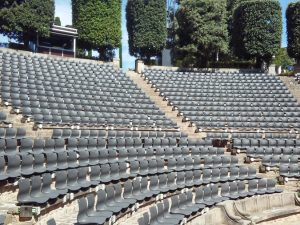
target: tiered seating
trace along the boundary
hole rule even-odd
[[[5,145],[0,162],[1,173],[0,175],[1,181],[18,182],[18,201],[20,205],[33,205],[41,207],[42,211],[59,204],[79,199],[80,211],[78,217],[79,224],[87,224],[97,217],[97,224],[102,224],[102,221],[114,220],[120,218],[128,210],[152,199],[169,193],[178,194],[187,188],[193,188],[215,184],[217,188],[221,183],[243,181],[245,185],[252,180],[259,179],[254,168],[245,166],[240,166],[236,157],[224,156],[224,149],[212,147],[212,140],[201,140],[189,139],[173,131],[171,135],[166,132],[149,133],[131,131],[130,135],[120,131],[99,132],[94,136],[87,135],[86,131],[67,130],[58,133],[64,137],[54,139],[34,139],[24,138],[10,144],[13,139],[4,139]],[[98,211],[94,211],[94,204],[96,205]],[[100,185],[103,189],[99,190]]]
[[[178,72],[146,69],[142,75],[169,103],[171,105],[179,110],[185,121],[189,121],[196,126],[198,130],[206,131],[213,130],[236,130],[241,131],[245,130],[254,131],[263,129],[268,131],[277,130],[288,130],[300,128],[299,117],[300,116],[299,105],[282,82],[277,77],[265,74],[234,74]]]
[[[288,180],[285,178],[294,178],[298,180],[300,177],[300,168],[299,164],[293,164],[289,165],[285,164],[287,165],[280,165],[279,170],[279,176],[280,174],[279,180],[284,181],[283,179]]]
[[[2,67],[1,74],[1,92],[2,102],[6,105],[11,105],[17,113],[21,112],[26,120],[33,120],[38,127],[57,126],[103,127],[114,127],[149,129],[154,128],[171,129],[176,128],[176,124],[165,117],[165,116],[143,92],[123,72],[108,65],[104,65],[88,63],[82,63],[35,56],[25,56],[15,53],[0,52],[0,59]]]
[[[109,130],[110,131],[102,130],[82,130],[72,129],[74,130],[68,129],[54,129],[52,137],[53,139],[62,138],[107,138],[105,137],[112,138],[116,138],[114,137],[121,138],[139,138],[137,137],[146,138],[148,137],[153,138],[172,138],[187,137],[187,134],[185,134],[181,132],[177,132],[151,131],[132,131],[128,130],[124,131],[120,130],[121,131]]]
[[[194,215],[202,211],[207,207],[210,207],[216,204],[229,199],[234,200],[247,197],[253,196],[256,194],[265,194],[278,193],[283,191],[275,188],[275,184],[274,180],[268,180],[262,179],[258,181],[254,180],[250,181],[247,190],[244,181],[226,183],[221,185],[220,195],[218,185],[213,185],[206,187],[195,188],[195,193],[190,191],[171,197],[171,206],[170,208],[168,200],[164,200],[163,203],[158,203],[157,205],[150,208],[150,213],[145,213],[142,218],[139,219],[139,225],[158,224],[166,223],[167,224],[180,224],[180,222],[192,215]],[[195,196],[195,200],[193,201],[194,196]]]
[[[224,168],[238,166],[237,158],[223,155],[225,150],[212,147],[197,146],[191,141],[191,146],[188,146],[187,138],[182,140],[176,140],[173,146],[160,145],[154,142],[159,139],[133,139],[138,145],[119,147],[110,143],[118,143],[121,139],[68,139],[66,147],[64,139],[53,139],[45,140],[51,143],[44,147],[42,143],[36,150],[32,149],[34,141],[27,139],[23,139],[29,142],[25,147],[21,144],[20,149],[24,148],[27,150],[17,152],[16,149],[13,155],[8,155],[7,168],[5,171],[5,161],[3,157],[3,167],[2,174],[3,180],[9,178],[15,178],[21,176],[27,176],[35,174],[42,174],[34,177],[35,182],[39,180],[38,184],[43,185],[43,179],[44,173],[54,173],[55,184],[60,184],[59,180],[63,178],[64,188],[67,192],[69,186],[76,185],[79,189],[87,187],[78,185],[77,180],[90,186],[119,180],[125,178],[178,171],[187,171],[196,169],[215,168],[213,167],[223,168],[222,176],[229,171]],[[20,180],[26,184],[20,186],[20,202],[22,202],[22,196],[26,193],[30,197],[30,186],[27,185],[34,182],[30,179]],[[241,175],[249,175],[255,173],[250,169],[248,174],[247,170],[241,169]],[[212,176],[212,172],[209,170],[205,172],[205,177]],[[239,170],[234,170],[233,174],[237,175]],[[149,145],[145,146],[148,141]]]
[[[0,128],[0,139],[22,139],[26,137],[26,130],[22,128],[14,128],[10,127],[12,128]]]
[[[281,148],[283,152],[293,153],[289,159],[280,155],[280,159],[291,164],[298,153],[298,135],[281,136],[277,138],[259,133],[228,133],[228,128],[246,128],[255,129],[278,128],[263,124],[262,119],[281,125],[285,129],[298,128],[297,117],[298,105],[279,81],[267,75],[263,78],[253,75],[246,75],[190,74],[184,79],[185,74],[156,72],[163,78],[156,79],[155,73],[144,73],[174,107],[178,107],[181,114],[200,129],[214,129],[220,127],[227,129],[216,133],[208,133],[206,139],[190,139],[186,134],[179,132],[177,128],[123,72],[107,65],[83,63],[10,53],[0,51],[1,79],[1,96],[3,104],[12,106],[15,113],[22,113],[25,121],[34,121],[35,125],[41,128],[55,128],[51,139],[32,139],[27,137],[24,129],[0,128],[0,180],[2,184],[18,186],[17,202],[19,206],[33,206],[40,207],[38,211],[43,215],[64,205],[79,200],[78,224],[96,224],[113,223],[126,214],[160,200],[164,201],[156,205],[139,220],[139,224],[177,224],[187,220],[198,213],[204,213],[204,209],[223,201],[279,192],[275,187],[275,181],[263,179],[257,175],[255,168],[240,165],[237,157],[225,155],[223,146],[213,143],[218,139],[225,142],[233,140],[233,146],[245,150],[259,148]],[[202,119],[206,112],[210,117],[209,122]],[[244,116],[256,124],[250,127]],[[266,107],[271,107],[267,113],[263,112]],[[272,87],[272,93],[265,93]],[[269,167],[274,164],[271,159]],[[239,100],[235,105],[235,97]],[[235,114],[241,109],[240,115]]]

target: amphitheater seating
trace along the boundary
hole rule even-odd
[[[242,139],[235,138],[237,139],[233,139],[233,146],[240,149],[245,149],[251,147],[280,147],[284,148],[285,147],[289,148],[298,147],[300,146],[300,140],[296,139],[256,139],[240,138]]]
[[[34,122],[37,128],[54,128],[52,138],[28,138],[25,129],[12,127],[6,120],[6,114],[0,112],[0,184],[15,187],[14,191],[17,195],[18,206],[37,206],[42,216],[64,205],[78,200],[79,209],[77,224],[112,224],[127,213],[152,203],[156,204],[139,220],[139,224],[177,224],[188,221],[192,217],[223,201],[282,192],[275,187],[275,181],[261,178],[257,173],[255,168],[239,164],[238,157],[225,155],[225,148],[215,146],[226,146],[216,144],[219,140],[238,149],[246,151],[248,156],[257,159],[262,159],[262,167],[279,168],[281,177],[299,177],[298,159],[300,155],[300,142],[296,133],[290,130],[299,128],[299,106],[281,82],[273,76],[257,74],[241,74],[187,73],[146,70],[143,76],[181,115],[199,130],[208,130],[206,139],[192,139],[178,129],[177,125],[165,116],[143,92],[121,71],[109,65],[94,64],[24,55],[0,50],[1,74],[1,98],[4,106],[12,106],[12,112],[23,115],[22,122]],[[158,205],[156,200],[162,200]]]
[[[68,129],[54,129],[52,137],[53,139],[64,138],[101,138],[149,138],[170,138],[175,137],[173,138],[187,137],[187,135],[181,132],[177,132],[151,131],[136,131],[124,130],[126,131],[121,130],[117,131],[113,130],[105,131],[107,130],[82,130],[72,129],[74,130]]]
[[[262,166],[267,167],[269,171],[270,170],[273,168],[279,168],[280,165],[285,164],[298,164],[299,160],[299,156],[289,155],[276,155],[274,156],[264,156],[262,159]]]
[[[146,69],[142,76],[168,101],[170,105],[179,110],[185,121],[190,121],[199,130],[207,131],[212,130],[223,130],[227,129],[234,130],[248,130],[253,131],[262,129],[266,131],[273,130],[290,130],[300,128],[299,117],[299,105],[282,82],[277,77],[265,74],[233,74],[209,73],[187,72],[180,72]]]
[[[58,126],[102,127],[121,127],[125,128],[132,127],[142,129],[156,128],[167,129],[172,129],[177,128],[175,123],[165,117],[165,116],[135,84],[122,71],[107,65],[73,62],[36,56],[32,57],[16,53],[0,52],[0,59],[2,63],[1,90],[1,94],[2,102],[6,105],[11,105],[16,113],[22,113],[25,119],[34,121],[37,127]]]
[[[116,163],[112,164],[107,164],[100,166],[84,167],[55,172],[53,183],[51,173],[43,173],[42,176],[33,176],[30,178],[20,179],[19,186],[18,203],[25,204],[31,203],[36,204],[44,204],[51,200],[60,199],[69,193],[71,193],[89,188],[94,187],[100,184],[107,184],[107,188],[111,182],[116,182],[121,180],[125,181],[124,187],[126,190],[126,182],[131,183],[130,177],[135,179],[132,184],[139,187],[133,187],[134,192],[140,189],[148,187],[148,182],[150,188],[149,193],[155,191],[156,195],[160,193],[165,193],[171,191],[180,190],[184,188],[209,184],[239,180],[250,180],[259,178],[256,174],[256,170],[251,167],[235,167],[193,170],[177,171],[149,165],[149,168],[131,169],[127,173],[126,163]],[[120,182],[114,185],[121,185]],[[92,173],[88,174],[89,169]],[[159,184],[159,187],[154,186]],[[146,190],[141,191],[146,193]],[[138,178],[142,176],[141,180]]]
[[[159,224],[163,223],[170,224],[179,224],[184,219],[205,209],[205,207],[210,207],[216,204],[229,199],[234,200],[239,198],[243,198],[257,194],[261,194],[280,193],[282,190],[275,188],[275,182],[272,180],[268,180],[262,179],[258,181],[257,180],[249,181],[248,189],[243,181],[226,183],[221,185],[220,191],[221,195],[219,195],[219,187],[216,185],[212,185],[208,187],[201,187],[195,189],[195,194],[190,191],[171,197],[171,206],[169,209],[169,202],[166,200],[150,208],[150,213],[145,213],[142,218],[139,219],[139,225]],[[193,202],[193,196],[195,196],[195,200]],[[176,223],[172,222],[176,220]],[[170,223],[168,221],[173,221]]]
[[[288,179],[292,178],[299,179],[300,177],[300,171],[299,164],[284,164],[279,166],[279,180],[288,178]]]
[[[226,163],[208,164],[204,161],[203,165],[194,165],[192,159],[186,158],[181,161],[179,157],[172,165],[170,161],[165,164],[163,159],[156,159],[137,161],[133,161],[129,163],[123,162],[107,162],[105,164],[86,167],[90,164],[86,161],[82,161],[78,164],[69,162],[58,162],[56,168],[53,164],[51,168],[35,167],[27,164],[17,171],[13,170],[15,177],[21,175],[26,176],[40,173],[42,176],[34,176],[19,180],[19,190],[18,199],[19,203],[33,203],[40,204],[39,199],[35,200],[35,196],[42,196],[45,204],[53,194],[58,193],[61,195],[74,191],[98,185],[135,177],[140,176],[145,176],[159,174],[163,175],[167,182],[167,177],[166,173],[171,173],[168,183],[169,187],[173,187],[176,171],[177,173],[177,182],[179,182],[179,173],[181,178],[181,185],[187,186],[192,185],[193,187],[195,181],[198,185],[229,180],[248,179],[258,178],[256,172],[253,168],[243,167],[236,167],[238,163],[228,157]],[[51,173],[48,172],[53,172],[54,181],[55,189],[51,189]],[[48,191],[45,194],[44,189]],[[197,170],[194,169],[198,166]]]

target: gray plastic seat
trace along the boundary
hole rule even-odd
[[[49,173],[45,173],[43,174],[42,175],[42,179],[43,183],[42,181],[41,193],[48,197],[50,199],[56,199],[60,194],[56,190],[51,188],[52,180],[51,174]]]
[[[19,191],[17,197],[18,202],[21,203],[29,203],[33,202],[30,200],[32,200],[30,196],[30,180],[28,179],[20,179],[18,182]]]
[[[23,128],[17,128],[16,137],[18,139],[22,139],[26,138],[26,130]]]
[[[78,216],[77,214],[77,219],[78,223],[83,224],[104,224],[109,219],[105,216],[104,216],[100,213],[96,215],[97,214],[89,215],[88,214],[88,208],[87,199],[85,198],[80,198],[78,201],[79,209]]]
[[[238,187],[236,182],[232,182],[230,183],[229,184],[230,190],[229,195],[230,193],[230,199],[234,199],[234,200],[239,198],[240,197],[238,193]]]
[[[5,138],[8,139],[15,139],[16,138],[17,130],[16,128],[6,128]]]
[[[63,132],[63,130],[61,129],[53,129],[52,137],[53,139],[62,138]]]
[[[238,181],[237,183],[238,191],[238,195],[243,198],[248,196],[248,192],[246,190],[245,183],[242,181]]]
[[[47,139],[45,140],[45,144],[44,151],[47,152],[51,152],[55,151],[55,140],[53,139]]]
[[[104,164],[102,165],[101,165],[100,169],[101,173],[100,171],[101,175],[100,176],[101,182],[107,183],[111,181],[110,172],[110,168],[109,164]]]
[[[7,168],[6,170],[7,176],[11,178],[15,178],[21,175],[21,159],[19,155],[8,155],[7,158]]]
[[[69,129],[63,129],[62,132],[61,138],[66,139],[70,138],[71,136],[71,132],[73,132]]]
[[[35,154],[34,157],[34,162],[33,169],[35,173],[43,173],[47,171],[47,169],[45,165],[45,163],[44,165],[46,159],[44,154]]]
[[[33,167],[34,161],[33,155],[28,155],[30,154],[22,156],[21,170],[21,174],[24,176],[26,176],[30,175],[34,173]]]
[[[248,185],[248,196],[252,196],[256,194],[257,194],[258,188],[258,181],[256,180],[249,180]]]
[[[41,192],[42,185],[42,181],[40,176],[34,176],[32,177],[31,178],[31,186],[30,197],[31,197],[33,202],[35,203],[42,204],[46,203],[49,199],[49,197],[45,195],[45,194]]]
[[[6,155],[13,155],[17,154],[17,148],[18,144],[16,139],[6,139],[5,152]]]

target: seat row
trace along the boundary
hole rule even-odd
[[[0,53],[1,72],[1,96],[2,100],[5,105],[11,105],[16,113],[22,113],[25,119],[30,119],[41,128],[48,126],[60,126],[65,125],[69,126],[76,125],[92,127],[136,127],[141,128],[145,127],[166,128],[177,128],[175,123],[168,119],[154,104],[137,86],[125,73],[118,69],[109,66],[101,65],[92,66],[92,68],[88,68],[89,64],[82,62],[68,64],[60,64],[51,59],[33,61],[31,55],[24,58],[18,53]]]
[[[108,184],[112,182],[125,181],[129,179],[134,179],[139,180],[141,175],[144,183],[148,184],[148,180],[160,187],[160,192],[165,193],[166,191],[166,187],[173,190],[213,183],[225,182],[237,180],[248,180],[260,178],[256,174],[256,170],[251,167],[240,167],[220,168],[184,171],[174,171],[158,170],[153,168],[146,172],[141,170],[127,172],[126,164],[122,163],[117,163],[109,165],[107,164],[100,166],[84,167],[73,169],[58,171],[53,174],[49,173],[45,173],[40,176],[32,176],[31,178],[19,179],[19,185],[18,202],[22,204],[28,204],[32,203],[37,204],[45,204],[52,200],[56,200],[60,199],[69,193],[77,192],[83,190],[103,184]],[[139,185],[138,181],[135,185]],[[144,188],[149,186],[144,185]]]
[[[300,177],[300,168],[299,164],[283,164],[279,166],[279,175],[284,178],[294,178],[299,179]]]
[[[193,215],[195,215],[205,209],[223,201],[231,199],[232,200],[253,196],[257,194],[267,194],[278,193],[282,191],[275,188],[275,184],[273,180],[260,180],[255,188],[255,181],[249,181],[249,186],[247,190],[245,183],[241,181],[228,183],[221,186],[221,192],[219,195],[218,185],[213,185],[206,187],[195,188],[195,194],[191,191],[171,197],[171,208],[170,206],[169,199],[165,199],[160,203],[159,203],[154,206],[150,207],[149,212],[144,213],[142,217],[138,219],[138,225],[165,224],[171,225],[176,224],[181,224],[182,222],[186,223],[188,218]],[[263,184],[267,183],[267,185]]]
[[[289,148],[283,147],[255,147],[251,148],[247,148],[246,152],[247,156],[247,157],[256,159],[257,158],[262,158],[266,156],[276,156],[274,155],[281,156],[295,156],[299,157],[300,155],[300,148],[296,148],[290,147]]]
[[[257,74],[244,75],[246,74],[228,74],[216,75],[215,73],[207,74],[203,74],[195,72],[188,72],[183,75],[178,72],[165,71],[161,73],[156,71],[147,70],[142,76],[153,86],[168,103],[176,108],[185,119],[187,119],[200,130],[224,129],[228,128],[237,129],[252,129],[280,130],[283,128],[287,130],[299,129],[300,125],[297,115],[299,109],[299,105],[293,97],[287,88],[279,78],[263,75],[264,79]],[[210,119],[205,119],[200,112],[204,112],[208,116],[210,113]],[[229,118],[220,119],[223,116]],[[248,118],[251,114],[251,120]],[[201,89],[197,88],[201,85]],[[240,114],[237,116],[232,114]]]
[[[281,166],[279,165],[286,164],[288,165],[293,164],[298,164],[299,160],[299,156],[297,156],[291,155],[293,156],[288,155],[278,156],[279,155],[276,155],[272,156],[264,156],[262,159],[262,166],[263,166],[267,168],[267,170],[272,170],[270,169],[278,168]]]
[[[52,138],[54,139],[65,138],[63,139],[72,138],[100,138],[98,137],[107,138],[157,138],[169,138],[175,137],[173,138],[187,137],[187,135],[181,132],[171,131],[133,131],[128,130],[124,131],[120,130],[117,131],[113,130],[82,130],[72,129],[74,130],[68,129],[54,129],[53,131]]]
[[[26,130],[23,128],[0,128],[0,139],[22,139],[26,137]]]
[[[148,159],[148,157],[132,158],[132,161],[126,161],[126,158],[119,161],[115,154],[108,155],[102,154],[100,150],[100,154],[89,154],[82,151],[78,158],[76,152],[69,152],[53,153],[30,155],[30,154],[22,156],[22,158],[18,155],[10,155],[5,158],[0,156],[0,180],[6,180],[9,178],[16,178],[22,176],[29,176],[33,174],[39,174],[72,168],[77,168],[86,166],[101,165],[108,167],[110,164],[114,164],[118,162],[127,166],[127,162],[131,171],[139,171],[138,173],[148,174],[149,168],[156,171],[178,171],[205,168],[238,166],[238,158],[227,156],[206,156],[202,158],[198,156],[190,157],[192,156],[165,159],[159,158]]]
[[[213,132],[208,132],[207,134],[207,138],[210,139],[229,139],[230,134],[232,139],[262,139],[263,137],[263,133],[252,133],[254,132],[248,133],[242,133],[244,132],[237,133],[220,133],[216,132],[212,133]],[[297,134],[295,133],[266,133],[265,136],[266,139],[297,139]]]
[[[237,139],[233,139],[233,145],[235,148],[239,148],[244,149],[242,148],[257,147],[299,147],[300,145],[300,140],[290,139],[251,139],[245,138],[239,139],[235,138]]]
[[[27,154],[33,154],[54,152],[73,151],[78,151],[76,152],[84,151],[101,150],[112,149],[119,150],[123,149],[124,150],[135,149],[131,151],[145,148],[146,149],[153,149],[152,151],[163,148],[164,149],[170,148],[171,149],[184,148],[185,146],[188,150],[194,148],[194,149],[201,148],[206,149],[210,147],[212,150],[211,140],[189,140],[185,138],[175,139],[177,138],[147,138],[143,139],[139,138],[120,138],[118,139],[114,138],[109,139],[101,138],[96,139],[92,138],[87,139],[83,138],[77,139],[78,138],[60,139],[36,139],[26,138],[21,140],[13,139],[0,139],[0,155],[9,155],[18,154],[22,155]],[[219,155],[223,150],[217,150]]]

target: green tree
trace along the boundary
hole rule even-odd
[[[114,50],[120,46],[121,42],[121,0],[72,0],[73,19],[73,23],[74,27],[78,29],[79,37],[79,45],[84,49],[89,50],[94,49],[98,50],[101,60],[112,60],[114,54]]]
[[[286,13],[287,24],[288,44],[288,53],[290,57],[295,58],[299,63],[300,59],[300,2],[295,2],[297,3],[290,3],[288,7]]]
[[[282,23],[280,3],[276,0],[253,0],[248,2],[243,2],[234,10],[233,25],[233,32],[232,41],[234,49],[234,53],[239,57],[248,59],[251,58],[256,58],[257,65],[264,69],[266,71],[270,62],[271,62],[272,58],[277,52],[281,44]]]
[[[274,60],[273,61],[274,64],[278,66],[280,66],[284,69],[288,69],[288,66],[290,66],[294,64],[296,62],[291,58],[290,58],[287,52],[287,49],[285,48],[280,48],[275,56]]]
[[[187,66],[208,67],[208,61],[216,58],[219,53],[226,53],[228,50],[228,38],[227,21],[226,0],[182,0],[181,5],[176,15],[177,24],[176,39],[176,50],[175,50],[177,58],[183,59],[183,66]]]
[[[233,16],[235,8],[241,3],[250,0],[227,0],[227,6],[228,20],[228,24],[229,40],[229,45],[231,50],[232,50],[233,42],[232,44],[233,28]]]
[[[54,22],[55,25],[60,26],[61,26],[61,22],[60,17],[55,17]]]
[[[151,57],[159,55],[160,53],[166,45],[167,36],[166,19],[167,15],[166,10],[166,0],[150,0],[146,1],[142,0],[128,0],[126,8],[127,29],[129,36],[129,50],[131,55],[136,57],[141,58],[149,62]]]
[[[34,41],[36,38],[36,33],[38,32],[40,36],[45,37],[49,36],[49,29],[54,19],[54,11],[55,9],[53,0],[42,0],[44,1],[36,0],[8,0],[0,2],[0,33],[11,38],[17,39],[19,41],[24,43],[25,47],[28,47],[29,41]]]
[[[248,0],[227,0],[227,10],[229,17],[232,17],[234,13],[235,8],[241,3],[246,1],[250,1]]]

